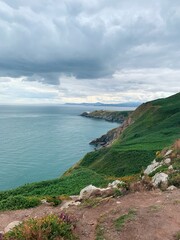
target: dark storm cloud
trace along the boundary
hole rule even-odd
[[[180,68],[180,31],[178,31],[180,24],[180,8],[179,1],[161,0],[144,1],[138,0],[114,0],[110,1],[100,0],[91,0],[93,1],[79,0],[75,1],[71,0],[35,0],[28,1],[20,0],[8,0],[4,1],[0,0],[0,75],[13,77],[26,76],[28,80],[38,81],[58,85],[60,74],[73,75],[80,79],[90,79],[107,77],[112,75],[116,70],[126,68],[164,68],[162,67],[176,68]]]

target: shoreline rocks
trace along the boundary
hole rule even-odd
[[[123,123],[127,118],[131,112],[132,111],[115,111],[99,110],[95,110],[97,111],[89,112],[84,112],[81,114],[79,115],[81,116],[89,118],[100,119],[107,121],[121,123]]]

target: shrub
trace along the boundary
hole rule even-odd
[[[47,202],[52,203],[53,206],[57,206],[61,204],[62,203],[62,199],[61,201],[60,197],[56,196],[51,196],[47,197]]]
[[[173,185],[177,187],[180,187],[180,173],[178,172],[174,173],[169,175],[169,185]]]
[[[51,240],[55,239],[58,240],[63,239],[72,240],[77,239],[74,235],[72,231],[73,230],[73,226],[70,221],[70,218],[65,215],[61,215],[59,216],[52,214],[39,219],[33,219],[33,218],[23,222],[19,225],[14,228],[9,232],[5,234],[3,239],[6,240],[20,240],[24,239],[33,240]]]
[[[37,197],[26,197],[19,195],[15,196],[11,196],[4,200],[0,201],[0,210],[8,210],[6,209],[10,210],[23,209],[34,207],[40,205],[41,202],[40,201]]]
[[[179,231],[174,235],[174,239],[176,240],[180,240],[180,231]]]
[[[118,197],[123,195],[121,191],[118,189],[114,189],[114,197]]]
[[[153,177],[156,173],[162,172],[166,172],[168,170],[168,166],[164,165],[163,165],[159,167],[155,170],[149,174],[149,177]]]

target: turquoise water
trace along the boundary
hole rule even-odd
[[[93,147],[88,144],[92,139],[100,136],[118,125],[117,123],[112,123],[101,120],[96,120],[85,118],[78,115],[84,111],[96,109],[92,107],[68,106],[56,106],[52,107],[38,106],[0,106],[0,190],[10,189],[26,183],[55,178],[59,176],[81,158],[89,151],[93,151]]]

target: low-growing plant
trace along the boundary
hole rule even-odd
[[[157,156],[156,157],[156,162],[161,162],[163,160],[163,156],[159,155]]]
[[[48,203],[52,203],[53,206],[57,206],[61,204],[62,202],[61,198],[57,196],[48,196],[46,199]]]
[[[180,231],[179,231],[174,235],[174,239],[176,240],[180,240]]]
[[[99,205],[102,199],[100,198],[91,198],[87,199],[83,200],[83,201],[80,206],[80,207],[84,207],[91,208],[95,207]]]
[[[33,207],[37,206],[41,204],[40,199],[36,197],[26,197],[19,195],[15,196],[11,196],[4,200],[0,201],[0,210],[11,210],[24,209]]]
[[[152,205],[149,207],[151,213],[152,212],[158,212],[161,208],[163,206],[157,205]]]
[[[115,188],[114,191],[114,195],[112,196],[116,197],[119,197],[123,195],[121,191],[121,190]]]
[[[159,167],[154,171],[149,174],[149,177],[153,177],[156,173],[163,172],[167,171],[168,170],[168,166],[164,165],[163,165]]]
[[[175,159],[173,160],[173,164],[172,165],[174,170],[179,170],[180,172],[180,158]]]
[[[169,185],[173,185],[177,187],[180,187],[180,172],[174,172],[176,173],[169,174]]]
[[[117,231],[120,231],[123,227],[127,221],[130,221],[134,219],[136,215],[136,210],[134,209],[130,209],[128,213],[121,216],[119,218],[115,220],[115,226]]]
[[[104,236],[104,228],[102,226],[98,225],[97,224],[96,231],[96,240],[104,240],[105,239]]]
[[[21,240],[25,239],[32,240],[51,240],[55,239],[58,240],[63,239],[72,240],[77,239],[73,233],[74,224],[73,226],[69,217],[65,215],[60,215],[60,216],[52,214],[53,215],[48,215],[42,218],[36,219],[32,218],[28,220],[23,222],[4,235],[3,240]]]

